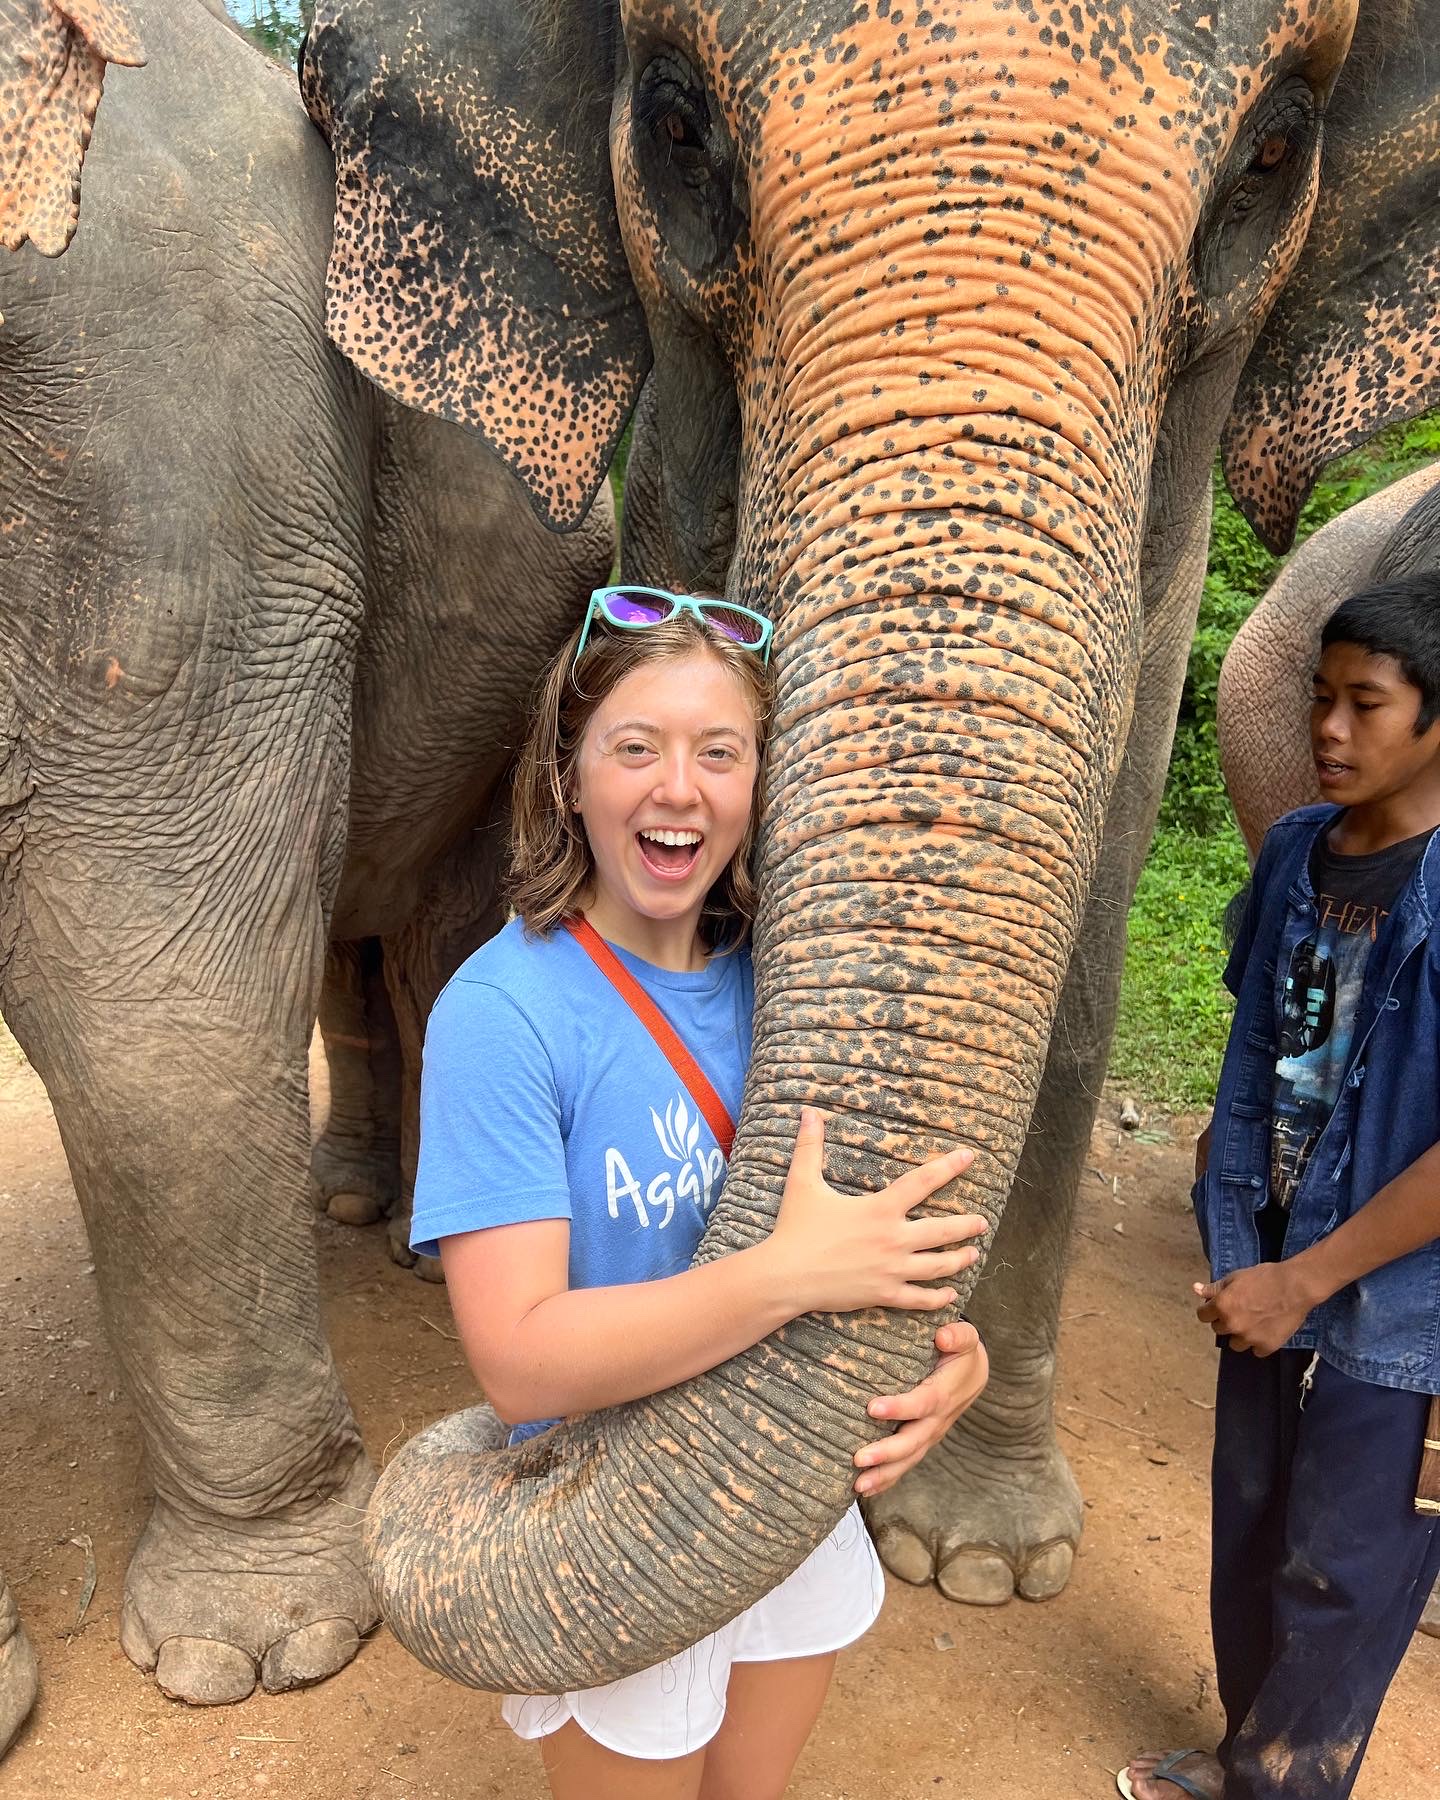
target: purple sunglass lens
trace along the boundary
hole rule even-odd
[[[709,623],[725,635],[738,642],[749,645],[758,643],[762,634],[762,628],[759,621],[729,609],[712,605],[706,608],[705,615]]]
[[[631,624],[655,624],[667,618],[673,609],[665,602],[650,597],[621,593],[611,593],[606,598],[607,607],[613,617],[622,623]]]

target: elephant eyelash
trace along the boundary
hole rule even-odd
[[[665,165],[671,166],[677,149],[693,158],[702,156],[709,127],[709,114],[703,100],[677,72],[663,66],[643,79],[635,102],[635,122],[654,140],[665,130]],[[667,121],[673,118],[681,123],[683,137],[667,129]]]

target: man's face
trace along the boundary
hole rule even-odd
[[[1311,743],[1321,794],[1325,799],[1350,807],[1382,800],[1406,789],[1436,764],[1440,751],[1440,720],[1418,735],[1414,732],[1422,697],[1393,657],[1376,655],[1353,643],[1338,642],[1325,647],[1314,677],[1310,725]]]

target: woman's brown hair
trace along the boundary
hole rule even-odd
[[[707,895],[700,923],[701,934],[712,950],[731,950],[745,941],[758,901],[751,864],[760,811],[765,742],[773,687],[772,671],[759,655],[684,612],[642,630],[616,630],[597,614],[583,656],[574,660],[581,628],[577,627],[548,668],[539,687],[530,729],[518,761],[512,799],[510,903],[532,933],[547,937],[558,923],[579,911],[593,877],[594,865],[583,823],[574,809],[577,759],[586,728],[598,708],[621,681],[641,667],[703,653],[717,658],[753,703],[756,725],[757,774],[749,824],[732,860]]]

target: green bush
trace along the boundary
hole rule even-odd
[[[1201,1108],[1211,1103],[1228,1030],[1232,1002],[1220,979],[1227,953],[1223,925],[1226,907],[1248,878],[1245,845],[1231,820],[1203,834],[1170,825],[1157,832],[1130,912],[1120,1011],[1110,1063],[1111,1076],[1149,1101],[1171,1109]]]
[[[292,67],[297,63],[300,45],[313,15],[313,0],[226,0],[227,10],[253,42],[274,60]]]

